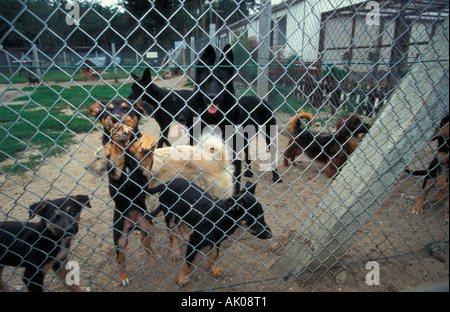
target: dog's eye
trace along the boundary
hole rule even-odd
[[[51,222],[55,223],[59,221],[57,220],[60,220],[61,216],[60,214],[58,214],[54,215],[51,219]]]

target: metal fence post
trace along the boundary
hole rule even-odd
[[[260,98],[267,100],[268,92],[268,87],[270,48],[270,30],[271,26],[272,6],[270,0],[265,0],[262,4],[262,8],[261,12],[259,16],[259,41],[260,43],[258,47],[258,64],[257,93]]]
[[[41,73],[40,64],[38,56],[37,49],[35,44],[34,43],[32,47],[33,59],[33,63],[35,67],[35,72],[37,76],[41,77]]]
[[[115,43],[111,43],[112,57],[112,65],[114,69],[114,76],[115,82],[118,82],[117,70],[116,57],[116,50]]]

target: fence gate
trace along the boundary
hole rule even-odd
[[[29,276],[24,267],[41,268],[47,272],[42,288],[46,291],[70,290],[76,284],[94,291],[396,291],[448,278],[448,197],[449,5],[447,1],[267,1],[216,0],[212,1],[52,1],[6,0],[0,9],[0,268],[1,287],[32,289],[39,273]],[[155,187],[176,177],[185,177],[193,188],[184,187],[167,196],[147,193],[147,186]],[[68,197],[83,205],[88,197],[91,207],[82,208],[76,231],[62,225],[60,218],[71,218]],[[216,125],[226,143],[208,149],[204,140],[205,124]],[[175,215],[175,221],[166,223],[163,212],[149,216],[160,204]],[[60,212],[46,213],[52,199],[66,198]],[[55,241],[49,250],[31,237],[46,237],[50,232]],[[67,258],[62,260],[54,246],[64,245],[69,237],[71,242]],[[31,250],[47,254],[47,260],[34,263]],[[27,222],[38,222],[41,217],[44,229],[31,228]],[[186,262],[192,249],[200,251],[192,262]],[[52,267],[44,264],[51,258],[62,265]],[[235,194],[237,189],[246,192],[245,199]],[[197,246],[198,238],[211,247]],[[213,208],[200,210],[204,201]],[[253,197],[248,186],[256,184]],[[10,262],[13,254],[19,267]],[[208,194],[197,192],[195,184]],[[227,223],[238,227],[231,232]],[[150,230],[147,219],[155,226]]]

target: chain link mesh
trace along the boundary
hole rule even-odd
[[[448,114],[448,86],[448,1],[224,1],[125,1],[107,7],[101,2],[39,1],[7,1],[0,8],[0,221],[29,222],[30,205],[41,201],[80,194],[89,195],[92,208],[82,210],[78,232],[73,239],[68,260],[79,266],[79,283],[96,291],[204,291],[371,290],[365,279],[369,260],[378,262],[392,275],[382,277],[383,290],[399,290],[448,275],[448,262],[431,261],[431,256],[445,257],[448,252],[448,224],[445,220],[446,208],[448,213],[448,142],[444,184],[428,193],[423,215],[410,214],[423,192],[423,176],[416,176],[410,171],[425,170],[437,155],[438,141],[432,139],[436,129],[449,129],[441,120]],[[202,249],[196,258],[189,285],[180,289],[176,281],[184,261],[173,262],[169,237],[170,230],[162,215],[155,218],[152,247],[162,258],[153,262],[141,246],[141,236],[131,231],[125,252],[127,269],[133,279],[129,286],[121,286],[113,234],[114,199],[110,195],[107,163],[109,159],[101,139],[105,132],[99,118],[87,118],[87,111],[93,102],[128,96],[133,92],[131,86],[150,69],[151,83],[163,90],[161,96],[146,94],[171,120],[163,126],[143,113],[139,125],[142,134],[161,139],[165,132],[172,145],[189,145],[189,129],[181,126],[175,114],[184,111],[201,96],[208,97],[195,75],[209,44],[214,47],[219,61],[226,45],[231,44],[235,110],[241,106],[246,96],[264,99],[272,109],[277,127],[272,139],[276,147],[275,159],[271,158],[264,136],[260,133],[249,140],[253,177],[241,176],[241,189],[247,181],[257,182],[256,197],[263,207],[265,220],[274,237],[268,240],[258,239],[241,226],[221,244],[218,265],[225,271],[222,278],[214,279],[208,261],[209,248]],[[312,113],[312,121],[301,124],[317,137],[335,134],[339,129],[336,124],[345,115],[356,114],[372,128],[360,140],[359,146],[333,180],[326,176],[326,165],[307,156],[306,146],[284,167],[284,152],[297,134],[286,128],[298,112]],[[0,254],[0,272],[5,286],[27,285],[20,281],[25,269],[4,265]],[[68,287],[54,281],[62,279],[49,269],[43,290],[57,291]],[[160,105],[175,95],[181,105],[177,111]],[[254,106],[247,115],[250,124],[261,125]],[[147,196],[148,211],[154,211],[157,196]],[[275,167],[280,175],[282,183],[274,183],[270,168]],[[224,112],[224,122],[235,127],[230,112]],[[183,256],[188,244],[177,231]],[[209,77],[228,85],[224,77]],[[339,142],[340,153],[345,153],[344,142]],[[414,264],[417,272],[412,275],[408,268]],[[379,154],[392,144],[389,154]],[[193,183],[201,183],[201,178],[193,177]],[[212,185],[202,185],[210,193]],[[403,274],[413,276],[406,281]]]

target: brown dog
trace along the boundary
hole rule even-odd
[[[139,165],[142,172],[149,180],[152,178],[150,171],[154,162],[154,153],[157,141],[155,138],[143,135],[139,140],[132,140],[133,136],[132,129],[125,125],[120,125],[117,129],[113,128],[113,134],[111,137],[111,141],[106,147],[106,156],[109,161],[114,164],[111,174],[117,181],[120,177],[125,167],[126,157],[126,153],[129,153],[139,161]]]
[[[449,135],[449,116],[447,115],[441,122],[440,127],[436,129],[435,134],[432,140],[437,140],[438,146],[438,153],[429,165],[427,170],[419,170],[413,171],[405,170],[413,175],[425,175],[422,187],[422,192],[416,204],[410,211],[413,213],[423,214],[423,206],[426,200],[428,194],[432,188],[433,183],[439,189],[435,197],[437,201],[444,200],[446,205],[446,214],[445,219],[447,223],[449,219],[449,145],[448,141]]]
[[[88,60],[83,64],[83,66],[80,71],[82,75],[82,80],[85,81],[86,76],[88,81],[93,79],[97,81],[100,79],[99,74],[91,67],[95,67],[95,64],[92,62]]]
[[[289,123],[286,129],[292,133],[293,138],[290,139],[287,147],[283,154],[285,158],[283,164],[284,167],[288,167],[289,162],[293,163],[296,157],[304,153],[311,159],[326,164],[326,175],[330,178],[334,178],[339,169],[344,165],[350,155],[357,147],[360,141],[359,134],[368,132],[370,125],[364,123],[358,115],[354,114],[345,115],[336,122],[337,132],[331,135],[315,135],[308,130],[302,128],[302,118],[306,118],[309,122],[313,119],[313,115],[309,113],[301,112]]]

